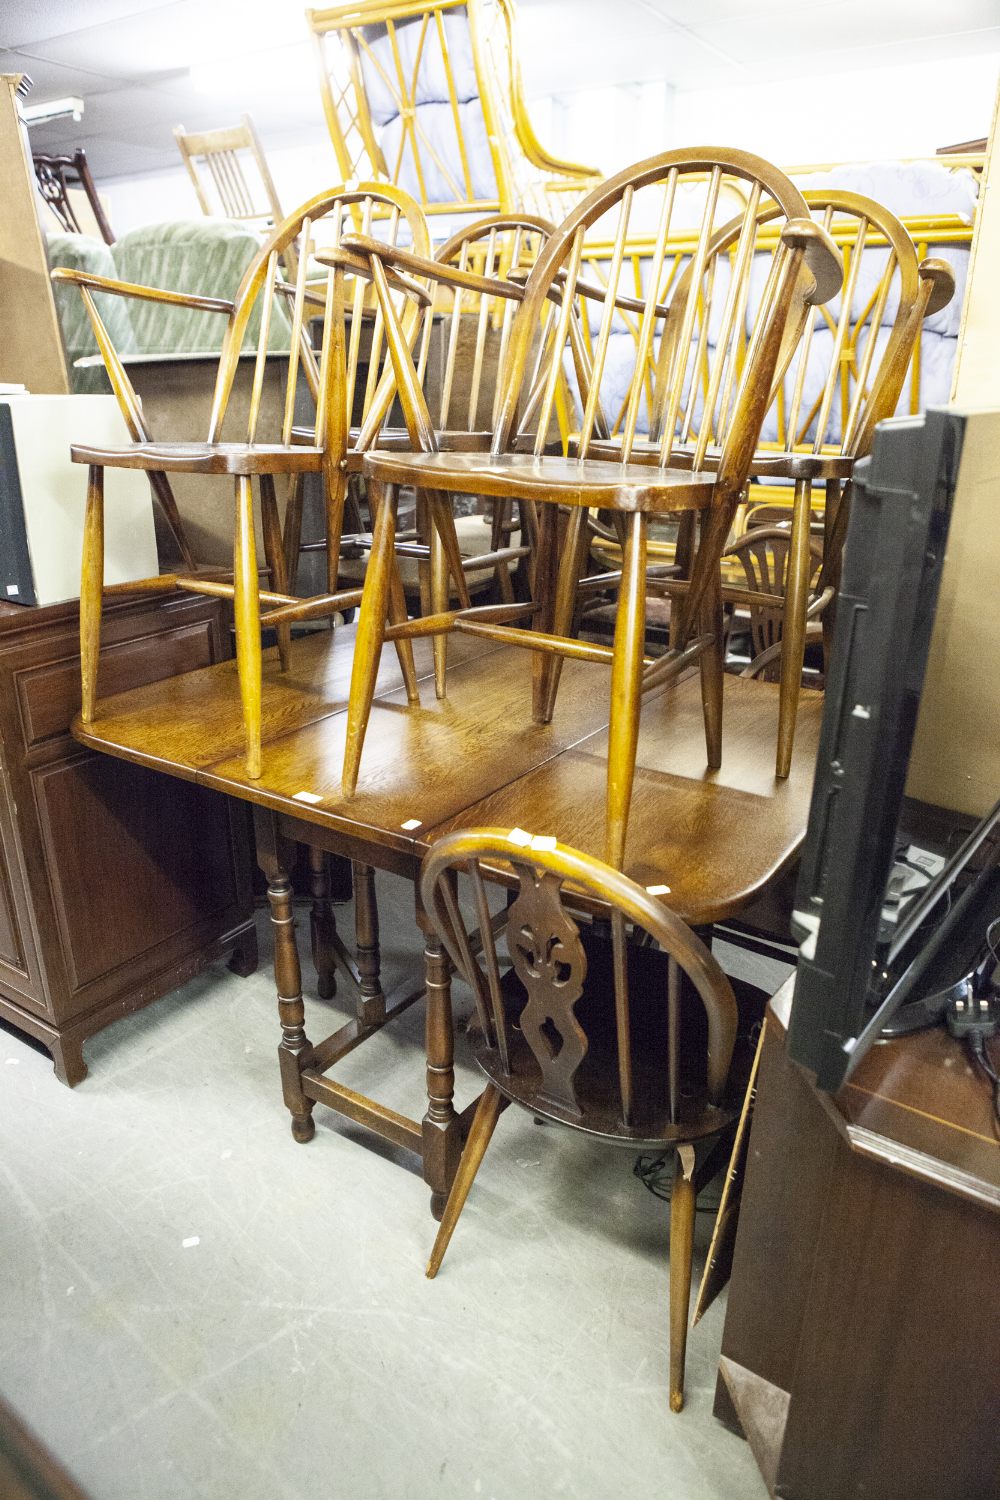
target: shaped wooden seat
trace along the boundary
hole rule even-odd
[[[826,230],[809,218],[803,198],[781,172],[748,153],[720,150],[698,154],[670,151],[617,174],[580,204],[547,242],[530,275],[513,325],[489,462],[473,456],[441,455],[404,337],[393,333],[391,309],[384,310],[399,393],[420,457],[371,455],[366,465],[378,514],[359,622],[343,779],[345,795],[355,790],[382,641],[471,627],[537,652],[532,709],[536,722],[547,722],[555,707],[561,656],[572,655],[612,666],[606,861],[620,866],[631,793],[640,697],[644,687],[676,677],[696,660],[702,670],[708,764],[719,766],[722,752],[723,637],[719,561],[746,479],[782,350],[798,341],[811,303],[832,298],[842,283],[842,262]],[[446,609],[416,623],[386,626],[387,589],[399,484],[435,485],[428,493],[506,493],[529,497],[539,509],[533,612],[521,604],[462,625],[459,612]],[[614,223],[613,265],[621,269],[634,198],[649,194],[658,227],[656,251],[641,306],[636,364],[641,372],[653,359],[662,438],[656,466],[629,465],[645,377],[633,381],[617,463],[590,460],[590,444],[612,433],[601,403],[601,382],[610,334],[623,290],[614,274],[597,293],[597,331],[590,349],[581,335],[580,274],[584,237],[601,220]],[[655,663],[644,660],[648,515],[685,507],[701,516],[698,548],[673,650]],[[586,506],[603,505],[618,516],[625,545],[613,650],[571,639],[577,587],[586,555]],[[749,196],[749,210],[735,250],[735,267],[704,389],[690,375],[698,293],[714,262],[715,220],[727,181],[736,179]],[[673,306],[662,283],[679,182],[699,183],[704,209],[687,294]],[[769,258],[765,289],[748,342],[745,337],[749,265],[755,248],[757,209],[770,202],[781,225]],[[582,412],[576,462],[547,455],[560,391],[572,372]],[[451,509],[437,501],[433,515],[453,577],[459,568]],[[678,432],[692,421],[697,401],[701,401],[693,453],[679,474],[670,459]],[[380,255],[371,249],[374,283],[382,305],[388,290]],[[715,473],[702,474],[702,460],[713,444],[721,450]],[[566,533],[558,535],[558,506],[571,505]],[[532,455],[523,459],[515,452],[527,433],[533,433]],[[534,614],[532,631],[509,622],[528,611]]]
[[[449,833],[434,844],[422,865],[420,887],[426,915],[476,1002],[470,1034],[475,1060],[488,1079],[473,1119],[427,1269],[429,1278],[437,1274],[501,1112],[512,1101],[538,1116],[634,1150],[657,1149],[673,1154],[675,1165],[670,1208],[670,1406],[682,1409],[696,1196],[706,1172],[707,1147],[738,1115],[747,1073],[734,1068],[740,1009],[731,984],[702,940],[647,890],[587,854],[516,831],[485,828]],[[508,887],[508,906],[501,923],[492,918],[486,882],[498,878]],[[459,876],[468,876],[469,901],[459,902]],[[640,936],[653,939],[659,951],[636,944]],[[504,941],[510,967],[499,956]]]
[[[148,442],[120,448],[97,448],[84,444],[72,445],[73,462],[97,466],[172,472],[244,475],[313,472],[322,470],[324,454],[322,448],[299,445],[217,443],[165,443]]]

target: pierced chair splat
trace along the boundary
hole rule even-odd
[[[633,777],[640,697],[644,690],[671,682],[697,660],[702,673],[708,764],[717,768],[722,754],[723,643],[720,556],[742,493],[784,344],[798,337],[808,307],[833,297],[842,283],[842,262],[827,232],[808,216],[805,202],[783,173],[755,156],[723,149],[667,152],[619,173],[582,202],[547,241],[529,277],[509,342],[490,454],[443,453],[414,398],[419,386],[403,338],[391,341],[400,396],[408,421],[424,425],[418,454],[369,453],[364,466],[378,510],[373,551],[360,612],[343,776],[344,795],[355,790],[381,644],[406,634],[466,631],[535,651],[531,708],[536,722],[548,722],[554,710],[562,656],[601,662],[611,668],[606,858],[616,868],[622,864]],[[474,617],[461,607],[401,626],[388,625],[377,581],[391,562],[397,491],[402,483],[438,493],[485,495],[534,501],[538,516],[538,552],[534,569],[533,629],[520,628],[498,615]],[[633,380],[620,451],[614,459],[591,457],[590,445],[607,437],[611,427],[600,403],[610,330],[621,303],[618,279],[635,199],[651,195],[658,235],[641,308],[635,364],[643,371],[653,349],[658,370],[656,399],[662,435],[655,464],[630,462],[645,379]],[[663,284],[674,210],[689,179],[698,184],[703,200],[690,285],[698,289],[708,261],[724,184],[735,178],[749,195],[748,213],[703,396],[691,374],[697,296],[665,303]],[[652,515],[684,511],[701,513],[699,543],[674,649],[655,661],[644,656],[648,521]],[[610,648],[571,638],[576,592],[585,556],[584,520],[590,506],[618,513],[625,541],[614,645]],[[609,218],[615,227],[612,273],[598,297],[598,330],[590,353],[580,339],[581,261],[587,230]],[[743,336],[757,209],[770,199],[781,221],[768,262],[765,290],[748,340]],[[576,383],[582,412],[576,458],[547,453],[556,427],[558,394],[570,376]],[[439,504],[433,513],[453,575],[454,525],[449,507]],[[694,411],[694,444],[682,467],[672,462],[675,442]],[[564,536],[558,536],[558,507],[570,510]],[[703,463],[713,443],[721,454],[710,470]],[[381,285],[381,267],[373,256],[376,290]]]
[[[668,1151],[675,1159],[670,1231],[670,1405],[677,1412],[682,1406],[696,1198],[709,1145],[738,1117],[744,1081],[733,1066],[739,1024],[737,996],[712,953],[684,922],[638,884],[593,858],[561,844],[546,848],[501,829],[474,829],[450,833],[434,844],[422,863],[420,890],[427,917],[474,997],[475,1017],[469,1033],[477,1063],[486,1078],[428,1264],[427,1276],[436,1277],[502,1109],[514,1102],[538,1116],[630,1149]],[[502,928],[491,915],[486,885],[499,877],[512,892]],[[471,900],[463,905],[458,900],[459,875],[468,877]],[[660,950],[634,941],[640,935],[653,939]],[[505,940],[509,968],[497,950]]]

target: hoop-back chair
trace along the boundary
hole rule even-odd
[[[724,601],[746,612],[752,668],[763,654],[782,642],[784,617],[782,602],[786,595],[791,570],[792,538],[790,528],[780,527],[757,527],[744,533],[723,553],[723,564],[733,564],[726,571],[727,581],[722,588]],[[817,539],[809,539],[809,594],[806,611],[807,623],[818,620],[831,601],[834,591],[829,586],[817,591],[816,585],[822,569],[823,547]],[[743,582],[730,581],[737,568]]]
[[[440,445],[445,448],[489,450],[499,392],[496,377],[508,344],[514,311],[524,295],[523,281],[553,227],[547,220],[527,215],[501,215],[475,221],[449,238],[433,256],[439,269],[434,303],[423,310],[423,323],[414,354],[416,373]],[[359,482],[364,454],[374,447],[411,451],[411,434],[404,428],[372,423],[370,384],[362,391],[356,380],[357,347],[351,342],[346,395],[351,421],[344,483]],[[515,526],[509,504],[494,503],[488,549],[463,558],[465,574],[481,575],[491,569],[500,599],[513,600],[510,567],[528,554],[523,523],[520,546],[510,546]],[[416,560],[420,571],[422,613],[430,612],[432,597],[447,608],[447,575],[442,564],[436,529],[428,527],[422,496],[418,495],[416,531],[397,537],[396,555]],[[325,540],[302,544],[302,489],[295,489],[286,514],[286,546],[290,558],[328,546]],[[426,263],[415,250],[378,248],[399,271],[426,274]],[[368,552],[371,544],[371,530],[342,538],[351,558]],[[345,247],[366,254],[374,249],[369,232],[345,236]],[[435,639],[435,659],[442,684],[443,656]],[[352,340],[361,323],[356,316],[351,325]],[[340,566],[327,547],[330,569]],[[360,523],[362,510],[357,505],[352,513]],[[356,299],[363,293],[359,282]]]
[[[280,225],[285,218],[263,149],[250,116],[245,114],[238,125],[201,132],[188,132],[180,124],[173,133],[204,215],[248,223],[264,231]],[[294,280],[297,274],[296,248],[294,243],[285,248],[282,257],[289,279]]]
[[[824,585],[836,589],[847,516],[840,506],[856,460],[870,450],[876,423],[895,411],[924,316],[946,305],[954,291],[954,276],[946,262],[930,259],[919,264],[913,241],[897,216],[870,198],[841,189],[805,192],[808,210],[837,243],[845,262],[843,294],[824,305],[810,307],[798,347],[786,342],[784,359],[778,362],[767,423],[774,425],[775,439],[759,444],[749,472],[763,482],[787,483],[791,491],[791,562],[780,606],[783,618],[776,776],[787,777],[791,766],[809,599],[809,533],[815,484],[825,485],[825,538]],[[743,215],[721,229],[709,252],[719,264],[714,276],[705,278],[696,317],[700,338],[709,343],[746,225]],[[651,461],[661,439],[662,407],[654,397],[648,437],[631,456]],[[774,239],[777,210],[772,203],[757,207],[758,248]],[[666,578],[651,584],[651,590],[679,599],[690,585],[683,579]],[[693,401],[679,434],[681,460],[685,444],[691,452],[698,403]],[[751,262],[745,269],[753,300],[762,285],[762,269]],[[708,361],[699,345],[698,382],[704,392],[708,382]],[[693,263],[678,280],[678,296],[682,301],[691,288]],[[692,548],[683,533],[677,549],[682,568],[688,567]],[[662,350],[656,367],[645,372],[651,387],[664,379]],[[617,445],[614,433],[609,443],[594,450],[610,457]],[[702,461],[711,467],[719,458],[711,447]],[[729,589],[726,599],[738,603],[738,591]]]
[[[116,239],[97,191],[87,160],[85,149],[81,147],[71,154],[57,155],[33,152],[32,160],[39,191],[46,204],[66,233],[83,234],[89,232],[80,221],[70,193],[71,189],[79,188],[85,195],[100,235],[106,244],[113,245]]]
[[[617,868],[622,863],[633,778],[640,698],[643,690],[673,680],[697,660],[702,672],[708,764],[717,768],[722,754],[723,639],[719,560],[744,485],[783,342],[797,337],[811,301],[827,301],[842,284],[842,262],[826,231],[809,217],[801,196],[781,171],[745,152],[717,149],[667,152],[617,174],[580,203],[549,240],[532,271],[512,330],[491,454],[428,452],[404,456],[375,451],[363,463],[379,515],[360,613],[349,706],[343,782],[345,796],[355,791],[382,643],[409,634],[465,630],[538,652],[532,695],[535,722],[547,722],[553,713],[560,657],[569,656],[611,666],[606,859]],[[532,629],[448,610],[405,626],[386,625],[384,582],[392,555],[397,493],[400,484],[455,493],[527,498],[540,507]],[[592,226],[611,215],[615,226],[614,263],[621,264],[635,197],[649,193],[657,209],[657,242],[642,309],[637,364],[642,368],[661,324],[663,435],[655,467],[630,463],[642,382],[634,381],[621,450],[614,461],[590,457],[591,441],[610,434],[600,397],[603,362],[618,301],[617,277],[612,274],[601,300],[600,329],[592,358],[578,363],[578,283],[584,237]],[[708,263],[723,182],[732,175],[748,190],[750,205],[726,304],[690,463],[682,470],[671,463],[677,433],[692,402],[689,355],[697,300],[690,295],[674,321],[661,299],[661,275],[667,256],[676,186],[690,174],[704,181],[704,205],[695,261],[697,286]],[[701,512],[700,541],[676,647],[654,662],[644,656],[648,517],[678,511]],[[588,506],[620,512],[625,538],[625,559],[612,649],[570,637],[577,586],[585,553],[583,523]],[[782,220],[748,348],[743,339],[748,280],[742,273],[754,251],[757,209],[770,198]],[[584,405],[577,458],[546,456],[557,392],[571,361]],[[415,409],[420,389],[403,339],[391,340],[401,402]],[[540,380],[533,359],[537,328],[558,301]],[[560,560],[557,527],[559,505],[570,509]],[[701,464],[712,442],[721,446],[721,459],[710,473]],[[377,255],[372,254],[376,291],[385,299],[385,281]],[[535,430],[532,452],[516,451],[527,424]],[[454,536],[449,510],[436,512]],[[420,446],[435,448],[432,431]],[[445,537],[445,554],[458,549]]]
[[[682,1409],[694,1221],[699,1174],[695,1147],[707,1145],[739,1114],[741,1088],[732,1065],[738,1030],[738,1003],[731,984],[702,940],[658,899],[617,871],[576,850],[525,834],[490,828],[453,832],[435,843],[422,863],[421,902],[458,972],[472,988],[476,1015],[470,1033],[475,1059],[487,1080],[469,1131],[426,1272],[436,1276],[502,1109],[513,1101],[539,1116],[629,1149],[670,1152],[675,1163],[670,1213],[670,1405]],[[513,889],[500,933],[491,921],[486,882],[503,872]],[[472,900],[459,905],[459,872],[468,876]],[[502,931],[511,967],[505,970],[496,946]],[[630,940],[629,931],[654,940],[660,951]],[[582,918],[581,911],[599,919],[597,927]]]
[[[328,494],[328,523],[336,539],[342,515],[342,468],[347,439],[341,395],[345,384],[347,277],[362,281],[370,274],[368,261],[336,249],[345,219],[352,225],[374,205],[386,216],[377,222],[390,239],[405,226],[407,237],[419,246],[428,245],[423,215],[410,198],[393,188],[360,184],[330,190],[308,201],[275,229],[243,276],[233,301],[197,298],[114,282],[74,271],[56,270],[52,276],[79,285],[114,389],[135,441],[117,450],[74,445],[71,458],[89,468],[81,586],[82,720],[92,722],[96,711],[103,583],[103,481],[105,468],[144,469],[173,505],[167,476],[172,473],[231,475],[235,484],[234,563],[232,577],[176,572],[108,588],[107,593],[176,588],[233,600],[239,684],[244,717],[247,774],[255,779],[261,775],[261,629],[275,628],[282,668],[288,664],[291,623],[301,619],[323,618],[360,602],[360,590],[335,591],[303,601],[288,592],[286,563],[274,479],[312,472],[323,476]],[[108,292],[203,308],[227,317],[206,440],[200,442],[157,442],[148,434],[137,399],[94,302],[94,292]],[[280,430],[269,442],[258,431],[271,317],[277,297],[284,297],[291,307],[291,346]],[[260,325],[246,434],[240,441],[224,440],[224,424],[250,316],[259,308]],[[415,283],[393,271],[393,286],[403,303],[397,314],[390,291],[387,300],[403,338],[417,336],[421,306],[430,296]],[[300,371],[315,401],[316,416],[309,445],[290,440]],[[393,376],[375,352],[381,343],[381,312],[375,312],[368,380],[381,389],[385,411],[392,401]],[[323,287],[305,285],[313,235],[327,230],[331,264]],[[262,535],[270,588],[259,589],[252,482],[257,477]],[[285,283],[278,266],[286,247],[298,238],[302,246],[296,284]],[[405,641],[400,662],[410,700],[418,698],[411,648]],[[394,570],[390,584],[392,616],[406,619],[401,585]],[[314,351],[307,323],[314,312],[324,316],[322,344]]]

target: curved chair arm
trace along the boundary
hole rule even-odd
[[[781,660],[783,644],[783,640],[778,640],[757,655],[739,675],[743,678],[757,678],[768,668]],[[812,617],[806,627],[805,644],[815,643],[822,641],[823,635],[822,626]],[[833,591],[829,589],[828,593],[832,596]]]
[[[178,292],[120,281],[66,267],[57,267],[50,272],[51,280],[72,284],[88,290],[189,308],[201,311],[222,313],[228,316],[234,312],[233,301]]]
[[[391,256],[381,256],[381,251],[393,248],[363,236],[345,236],[340,247],[313,251],[312,257],[317,263],[345,270],[365,280],[374,280],[369,257],[377,254],[393,268],[387,278],[391,287],[406,294],[425,307],[431,306],[433,299],[432,294],[416,281],[395,269]],[[412,257],[421,267],[425,264],[420,257]],[[294,287],[287,283],[289,292],[294,293]]]
[[[708,1025],[708,1093],[713,1104],[722,1100],[736,1038],[738,1016],[736,999],[728,979],[710,950],[683,920],[649,892],[616,869],[580,851],[554,842],[552,847],[539,847],[541,840],[532,840],[526,845],[520,831],[495,828],[480,828],[451,832],[435,842],[423,860],[420,877],[421,900],[459,971],[464,972],[461,953],[456,947],[441,892],[441,878],[450,868],[475,860],[551,874],[588,899],[589,908],[605,915],[609,906],[643,928],[689,976],[705,1008]]]
[[[414,274],[454,288],[474,291],[484,295],[505,297],[519,301],[523,300],[523,286],[514,281],[503,281],[445,264],[435,259],[426,259],[400,247],[392,246],[363,235],[350,235],[343,238],[341,247],[350,251],[358,251],[365,255],[376,256],[386,265],[395,269],[404,268]]]
[[[840,292],[844,278],[844,265],[841,253],[829,232],[814,220],[792,218],[781,229],[781,240],[791,249],[803,249],[805,263],[815,280],[815,289],[805,299],[809,305],[825,304]]]
[[[526,157],[533,165],[562,179],[579,179],[571,185],[579,190],[601,181],[602,175],[596,168],[560,160],[544,149],[536,136],[525,104],[523,82],[515,35],[513,9],[508,0],[500,0],[499,8],[503,14],[507,39],[511,104],[516,135]]]
[[[951,301],[955,292],[955,275],[952,266],[942,258],[927,257],[919,263],[918,270],[921,282],[929,282],[931,287],[924,310],[925,317],[939,311]]]

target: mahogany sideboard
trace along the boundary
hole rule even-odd
[[[78,603],[35,609],[0,604],[0,1018],[38,1040],[51,1053],[58,1078],[71,1086],[87,1075],[82,1049],[86,1037],[174,989],[212,958],[232,949],[231,967],[246,974],[256,966],[248,821],[240,805],[207,789],[88,751],[70,737],[70,722],[79,709]],[[219,601],[178,594],[122,598],[105,606],[99,691],[107,694],[212,664],[229,654]]]
[[[715,1416],[748,1438],[771,1496],[794,1500],[995,1500],[1000,1493],[1000,1295],[1000,1148],[986,1079],[974,1071],[961,1045],[940,1026],[875,1046],[836,1096],[824,1095],[785,1052],[792,981],[771,1002],[764,1038],[716,1391]]]

